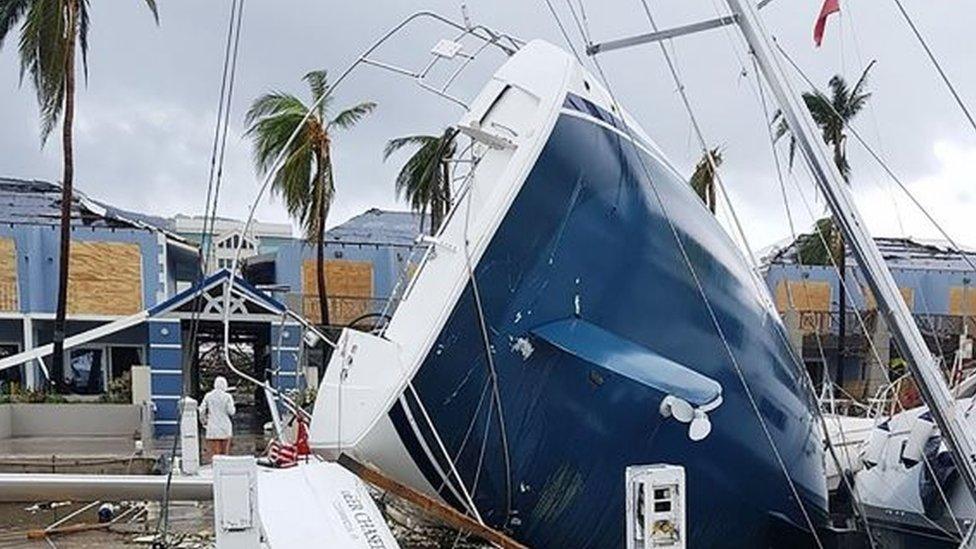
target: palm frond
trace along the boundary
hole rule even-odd
[[[363,102],[341,112],[329,123],[330,127],[334,126],[343,129],[347,129],[355,124],[374,110],[377,105],[375,102]]]
[[[156,0],[145,0],[146,3],[152,14],[157,25],[159,24],[159,15]]]
[[[32,0],[4,0],[0,2],[0,47],[2,47],[3,43],[9,32],[22,18],[27,11]]]
[[[29,75],[34,85],[42,122],[41,134],[43,144],[59,119],[63,107],[67,46],[67,17],[65,3],[60,0],[33,0],[26,11],[21,29],[19,52],[21,64],[20,76]]]
[[[87,83],[88,77],[88,35],[90,26],[89,5],[89,0],[81,0],[79,3],[79,16],[78,37],[82,61],[83,72]]]
[[[385,161],[396,152],[405,147],[412,146],[425,146],[439,139],[435,136],[427,135],[413,135],[409,136],[405,136],[389,140],[384,148],[383,155]]]
[[[308,72],[303,76],[303,80],[308,84],[312,97],[312,104],[318,104],[316,110],[321,118],[324,118],[332,99],[329,93],[327,70],[321,69]]]

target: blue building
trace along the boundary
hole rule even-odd
[[[976,253],[905,238],[877,238],[876,242],[932,352],[948,365],[952,364],[961,334],[976,334],[976,275],[963,254],[976,264]],[[777,309],[783,316],[815,380],[819,381],[825,370],[831,379],[837,379],[837,371],[840,281],[834,266],[801,265],[797,258],[796,245],[792,244],[766,258],[765,279],[774,296]],[[848,291],[842,387],[856,397],[871,396],[885,380],[884,374],[897,354],[886,325],[877,313],[877,304],[861,275],[855,259],[848,254],[846,279]]]
[[[427,245],[416,241],[423,228],[421,217],[415,213],[371,209],[327,231],[325,251],[326,290],[331,325],[342,326],[361,320],[368,322],[395,307],[397,298],[422,257]],[[252,257],[247,264],[244,277],[260,287],[269,288],[291,308],[315,322],[320,320],[316,275],[316,247],[305,241],[296,239],[289,242],[278,242],[274,251]]]
[[[117,209],[89,198],[77,191],[72,206],[70,270],[67,331],[69,336],[153,307],[173,296],[180,282],[193,280],[198,276],[197,247],[165,229],[164,220]],[[0,178],[0,357],[41,346],[51,342],[58,287],[59,235],[61,187],[44,181]],[[97,395],[103,393],[110,382],[123,374],[134,364],[144,364],[148,360],[147,325],[137,325],[126,330],[67,352],[63,369],[68,389],[80,395]],[[2,372],[2,379],[28,389],[40,388],[43,379],[37,362]],[[46,369],[51,370],[50,357],[43,359]]]
[[[136,365],[148,365],[151,400],[155,408],[154,425],[157,435],[175,431],[181,395],[202,396],[202,379],[223,363],[206,357],[223,344],[224,304],[230,303],[231,343],[251,356],[241,357],[248,374],[285,390],[299,387],[307,372],[319,366],[318,352],[305,348],[303,327],[287,314],[289,310],[318,321],[318,297],[315,291],[315,247],[289,237],[290,226],[272,227],[262,246],[255,246],[245,272],[255,285],[235,277],[228,299],[230,272],[221,266],[205,278],[200,271],[198,240],[174,233],[175,221],[120,210],[77,193],[73,201],[66,350],[61,372],[71,399],[97,399]],[[43,389],[53,368],[50,355],[57,290],[61,187],[48,182],[0,178],[0,358],[27,352],[19,366],[0,371],[1,391]],[[423,250],[415,241],[421,218],[408,213],[371,210],[328,232],[326,274],[332,325],[344,325],[359,319],[376,319],[390,304],[401,278],[410,275]],[[226,221],[221,239],[235,245],[233,220]]]

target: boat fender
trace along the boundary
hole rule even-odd
[[[876,427],[871,433],[868,439],[862,447],[861,460],[866,470],[875,466],[880,462],[885,445],[890,435],[890,430],[888,422],[884,422]]]
[[[926,443],[932,435],[935,429],[935,425],[929,416],[922,415],[916,419],[907,438],[903,444],[901,454],[901,462],[907,468],[911,468],[921,461]]]
[[[667,395],[660,403],[659,411],[664,418],[673,417],[681,423],[689,424],[689,430],[688,435],[691,440],[697,442],[706,438],[711,433],[711,423],[707,413],[717,408],[721,403],[721,397],[700,407],[696,408],[686,401],[673,395]]]

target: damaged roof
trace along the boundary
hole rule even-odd
[[[11,225],[60,225],[61,185],[45,181],[0,177],[0,223]],[[185,239],[171,232],[168,219],[123,210],[91,199],[76,189],[73,198],[71,212],[71,224],[76,227],[141,229],[164,233],[170,239],[186,243]]]
[[[946,242],[897,237],[875,237],[875,241],[883,258],[891,267],[938,269],[972,270],[964,255],[968,256],[972,262],[976,263],[976,251],[969,249],[953,247]],[[767,266],[779,264],[780,265],[797,264],[796,244],[794,242],[769,254],[764,261]],[[856,262],[848,248],[847,252],[849,265]]]
[[[412,245],[422,230],[422,216],[416,213],[401,211],[390,211],[373,208],[327,231],[325,240],[330,243],[342,243],[396,245]],[[428,227],[427,223],[423,223],[424,230]]]

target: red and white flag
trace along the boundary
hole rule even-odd
[[[825,0],[815,25],[814,30],[814,41],[816,46],[820,47],[822,42],[826,24],[829,15],[839,12],[840,10],[839,0]]]

